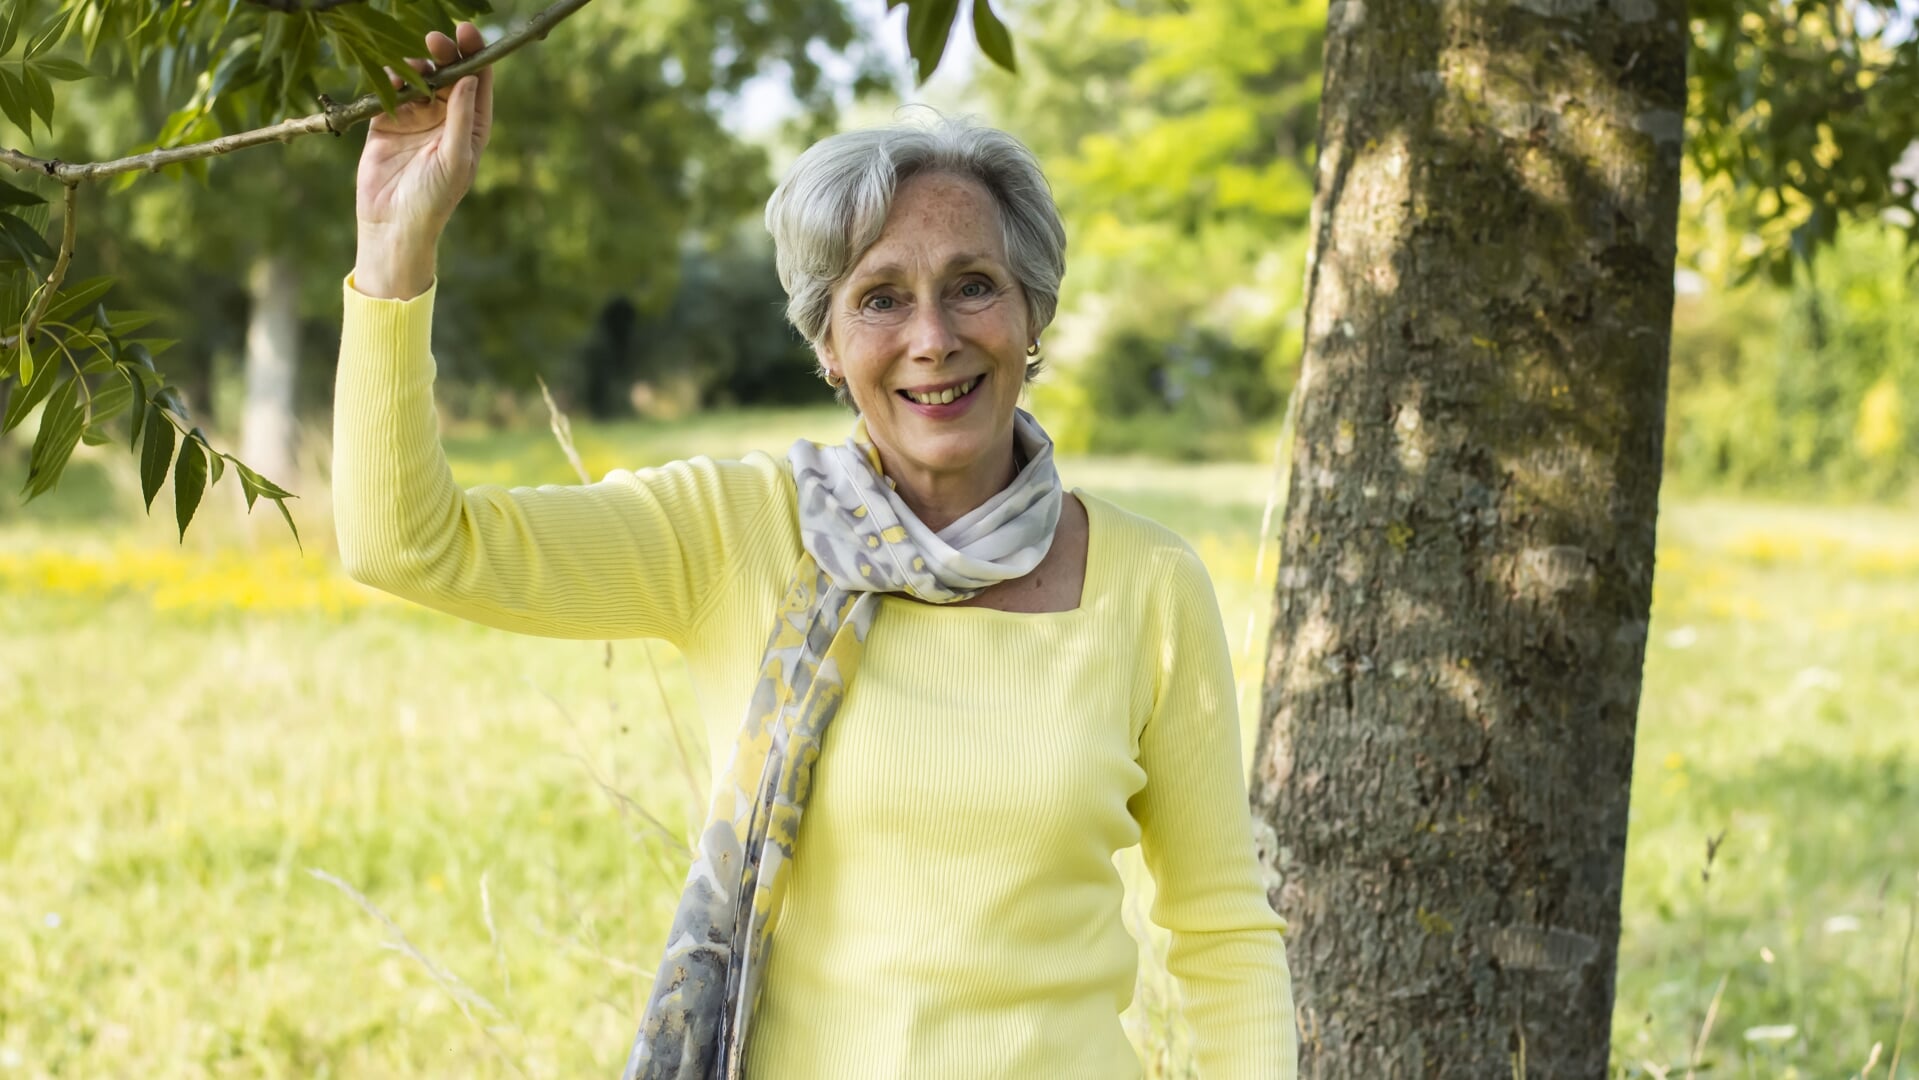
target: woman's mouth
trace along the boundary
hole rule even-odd
[[[968,382],[939,393],[916,397],[903,390],[897,392],[899,397],[920,415],[941,419],[958,416],[968,409],[976,396],[978,388],[986,380],[987,374],[981,374]]]

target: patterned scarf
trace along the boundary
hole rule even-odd
[[[860,418],[846,444],[828,447],[802,439],[791,448],[803,553],[796,564],[761,661],[760,674],[724,778],[717,785],[623,1080],[737,1080],[766,962],[823,739],[856,671],[883,592],[901,592],[937,605],[970,598],[993,583],[1022,577],[1038,565],[1050,548],[1063,501],[1050,439],[1029,412],[1015,409],[1015,444],[1025,463],[1010,485],[936,535],[900,499]]]

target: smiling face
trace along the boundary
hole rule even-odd
[[[961,513],[1001,490],[1011,477],[1014,414],[1025,373],[1030,317],[1025,294],[1009,269],[999,210],[991,194],[976,180],[942,173],[914,174],[900,185],[879,238],[833,291],[828,329],[818,348],[823,366],[844,378],[887,470],[909,501],[947,503],[977,496]],[[906,393],[967,389],[971,390],[947,404],[922,404]]]

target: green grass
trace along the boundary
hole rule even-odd
[[[60,492],[25,512],[5,499],[0,533],[0,1076],[611,1076],[623,1056],[681,879],[669,839],[606,792],[623,792],[680,834],[704,802],[670,753],[669,715],[689,726],[695,705],[677,660],[659,644],[553,642],[488,630],[396,603],[344,580],[334,564],[321,477],[295,485],[306,555],[296,555],[271,507],[247,519],[224,483],[181,546],[164,490],[146,519],[122,454],[84,449]],[[1882,1042],[1874,1077],[1884,1079],[1901,1018],[1901,952],[1919,878],[1919,513],[1686,500],[1664,509],[1659,580],[1639,736],[1615,1034],[1617,1073],[1680,1078],[1722,978],[1701,1077],[1852,1077]],[[1269,468],[1076,459],[1061,463],[1065,479],[1171,524],[1193,540],[1213,572],[1251,717],[1274,566],[1252,573]],[[841,415],[812,411],[578,429],[588,471],[759,448],[778,454],[794,437],[840,438]],[[456,430],[447,442],[464,482],[567,483],[574,474],[546,431],[496,435]],[[1163,979],[1148,965],[1130,1021],[1164,1076],[1186,1075]],[[1149,889],[1129,855],[1129,922],[1138,929]],[[404,933],[408,946],[343,890],[309,872],[318,869],[351,886]],[[1901,1076],[1919,1076],[1919,1015],[1906,1026]],[[1707,837],[1724,836],[1703,882]]]

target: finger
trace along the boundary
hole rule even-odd
[[[484,38],[474,23],[468,21],[460,24],[456,29],[456,40],[460,57],[469,57],[482,50],[485,46]]]
[[[406,58],[406,63],[416,72],[423,74],[431,72],[435,68],[430,61],[420,58]],[[383,69],[388,76],[393,86],[397,89],[405,85],[406,80],[391,67],[383,65]]]
[[[472,130],[472,139],[476,153],[487,145],[493,121],[493,70],[490,65],[475,76],[476,81],[474,119]]]
[[[473,134],[476,92],[480,80],[475,76],[466,76],[456,83],[448,100],[446,120],[440,136],[440,148],[457,176],[472,168],[476,150]]]
[[[438,31],[432,31],[427,34],[425,40],[429,52],[435,62],[441,66],[446,66],[457,62],[460,58],[460,51],[453,39]]]

